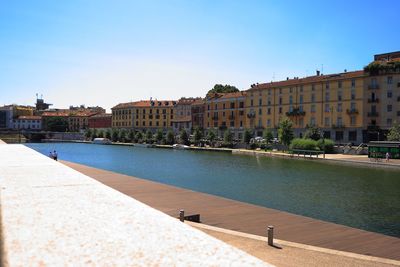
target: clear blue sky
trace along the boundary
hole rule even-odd
[[[330,73],[360,69],[371,61],[374,54],[400,50],[400,30],[399,23],[400,1],[267,1],[195,1],[133,1],[123,0],[13,1],[0,1],[0,105],[13,103],[34,104],[36,93],[43,94],[45,99],[58,107],[83,104],[90,105],[100,105],[108,109],[120,102],[152,98],[163,99],[176,99],[182,96],[203,96],[216,83],[231,84],[246,90],[253,83],[284,79],[288,77],[312,75],[323,63],[324,73]]]

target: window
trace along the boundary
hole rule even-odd
[[[282,107],[279,107],[279,114],[282,114]]]
[[[392,126],[392,120],[393,119],[389,118],[387,120],[387,126],[390,127]]]
[[[224,102],[223,105],[223,109],[227,108],[226,107]]]
[[[218,108],[218,105],[216,103],[215,105],[215,110],[219,109]]]
[[[330,110],[330,105],[329,104],[325,104],[325,112],[329,112]]]
[[[351,126],[355,126],[356,124],[356,116],[352,115],[354,116],[350,116],[350,122]]]
[[[268,108],[267,110],[267,114],[270,115],[271,113],[271,108]]]
[[[392,105],[387,105],[387,112],[391,112],[392,110]]]
[[[314,113],[315,113],[315,105],[313,105],[315,104],[311,105],[311,112]]]
[[[311,97],[311,102],[314,103],[315,103],[315,94],[312,94]]]
[[[325,101],[329,101],[330,99],[330,93],[329,92],[325,92]]]
[[[304,126],[304,120],[305,119],[301,118],[299,120],[299,126],[302,127]]]
[[[230,108],[233,109],[235,108],[235,103],[233,102],[230,103]]]
[[[342,117],[337,117],[337,126],[342,126],[343,124]]]
[[[282,105],[282,97],[279,97],[279,105]]]
[[[244,122],[240,121],[240,127],[243,127],[243,123]]]
[[[313,91],[315,91],[315,86],[316,85],[312,84],[311,89]]]
[[[303,95],[300,95],[299,100],[300,104],[303,104]]]
[[[317,125],[316,124],[315,121],[316,123],[315,117],[311,117],[310,121],[310,125],[313,126]]]
[[[325,117],[325,126],[328,127],[330,126],[330,118],[329,117]]]
[[[234,121],[232,121],[234,120],[230,121],[230,127],[234,127]]]
[[[356,103],[355,102],[351,102],[351,109],[353,112],[356,108]]]
[[[291,93],[293,92],[293,91],[291,87],[289,89],[290,94]]]
[[[271,125],[271,120],[269,118],[267,121],[267,126],[270,127]]]
[[[343,140],[343,131],[336,131],[335,134],[335,139],[336,141],[340,141]]]
[[[326,89],[329,89],[330,87],[329,82],[325,82],[327,83],[324,85],[326,85]]]
[[[293,103],[293,97],[294,96],[290,95],[289,100],[289,104],[292,105]]]
[[[260,97],[259,102],[259,106],[262,106],[262,99]]]
[[[342,103],[337,103],[337,112],[342,112]]]
[[[338,81],[338,87],[339,89],[342,88],[342,81]]]
[[[348,137],[349,141],[356,141],[357,139],[357,131],[349,131],[348,135],[349,135]]]
[[[253,106],[253,99],[251,99],[251,104],[249,105]]]
[[[355,90],[351,90],[351,100],[355,100],[356,96],[356,94]]]
[[[387,94],[387,98],[392,98],[392,91],[388,91]]]
[[[338,91],[338,96],[337,94],[338,101],[342,101],[342,91]]]
[[[268,90],[268,95],[271,95],[271,89]]]
[[[279,94],[282,94],[282,88],[279,88]]]
[[[261,115],[262,115],[262,109],[260,107],[259,110],[258,114]]]
[[[244,102],[240,102],[239,104],[239,108],[244,108]]]
[[[271,106],[271,99],[269,97],[267,102],[269,106],[270,104]]]
[[[387,79],[387,84],[392,84],[393,83],[393,79],[392,76],[388,76]]]
[[[301,85],[300,88],[300,92],[303,92],[303,85]]]
[[[352,79],[351,82],[351,88],[355,88],[356,83],[355,79]]]

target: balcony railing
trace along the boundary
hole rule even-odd
[[[347,109],[347,113],[348,115],[352,115],[359,114],[358,110],[356,109]]]
[[[254,113],[248,113],[247,116],[249,118],[255,118],[256,114]]]
[[[332,129],[341,129],[345,128],[345,125],[343,124],[332,124]]]
[[[290,117],[291,116],[303,116],[305,115],[305,111],[303,111],[298,108],[294,108],[292,111],[286,112],[286,116]]]
[[[379,89],[380,88],[378,84],[370,84],[372,85],[368,85],[368,89],[372,90]]]
[[[379,103],[379,99],[377,98],[373,99],[368,99],[368,103]]]
[[[367,116],[370,117],[378,117],[379,115],[379,113],[377,112],[368,112]]]
[[[265,128],[261,125],[259,125],[254,127],[256,128],[254,129],[258,130],[262,130]]]

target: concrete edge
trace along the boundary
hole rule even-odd
[[[333,255],[342,256],[362,260],[380,263],[389,264],[400,266],[400,261],[389,259],[371,256],[364,255],[355,253],[342,251],[331,249],[302,244],[278,239],[274,239],[274,242],[278,243],[279,245],[283,245],[291,247],[303,249],[318,252],[325,253]],[[218,232],[235,236],[247,238],[251,239],[265,242],[267,247],[268,237],[260,236],[232,230],[226,229],[204,224],[185,221],[185,223],[192,226],[192,227],[215,231]]]

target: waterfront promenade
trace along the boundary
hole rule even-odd
[[[176,220],[159,211],[154,209],[52,159],[22,145],[0,145],[0,175],[1,243],[0,266],[268,266],[267,261],[262,261],[240,250]]]
[[[214,226],[262,236],[266,236],[266,229],[268,225],[274,225],[276,238],[289,241],[325,248],[396,260],[400,260],[400,239],[398,238],[370,232],[292,214],[276,210],[244,203],[206,194],[162,184],[146,180],[67,162],[63,162],[67,165],[121,192],[168,214],[174,217],[178,216],[179,209],[185,209],[186,214],[200,213],[202,223]]]

